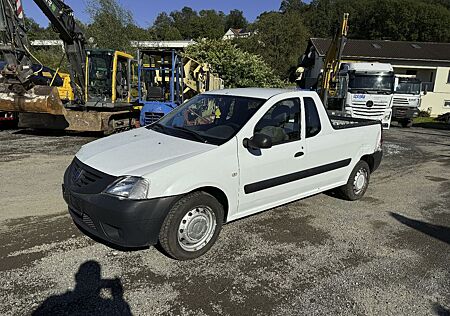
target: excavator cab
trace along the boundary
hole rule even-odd
[[[86,64],[86,107],[119,107],[125,103],[129,104],[131,100],[132,71],[131,70],[133,60],[133,56],[123,52],[111,50],[88,50]]]

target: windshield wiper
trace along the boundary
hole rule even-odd
[[[348,88],[349,91],[353,93],[360,94],[364,94],[368,92],[364,89],[356,88]]]
[[[181,130],[193,136],[198,140],[204,143],[208,143],[208,141],[203,137],[194,131],[191,130],[184,127],[176,126],[172,126],[172,128],[179,130]]]
[[[164,131],[168,128],[166,126],[160,123],[154,123],[150,125],[146,128],[149,128],[154,129],[156,127],[163,131]]]

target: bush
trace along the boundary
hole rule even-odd
[[[275,75],[273,70],[265,63],[261,57],[244,51],[238,48],[229,41],[217,40],[202,40],[198,43],[187,47],[185,55],[200,62],[205,62],[209,64],[214,72],[218,74],[224,81],[226,88],[251,87],[283,87],[284,83]]]
[[[430,117],[430,113],[427,111],[422,110],[420,111],[418,116],[421,117]]]

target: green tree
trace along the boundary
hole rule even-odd
[[[303,12],[304,22],[314,37],[331,37],[339,25],[344,12],[350,13],[349,24],[349,38],[362,39],[380,39],[422,41],[441,41],[446,42],[450,41],[449,29],[450,17],[450,10],[445,6],[449,0],[434,1],[416,0],[313,0]]]
[[[179,40],[183,39],[183,38],[180,32],[174,25],[173,19],[164,12],[158,15],[156,19],[152,28],[155,34],[157,40]]]
[[[87,38],[92,37],[97,47],[127,51],[131,51],[135,50],[130,46],[130,40],[145,40],[150,39],[148,35],[144,30],[137,26],[130,10],[126,9],[117,2],[117,0],[93,0],[88,3],[88,7],[87,10],[91,18],[91,23],[86,27]]]
[[[184,7],[179,11],[171,11],[170,16],[173,20],[173,26],[178,30],[181,35],[182,39],[192,39],[197,37],[198,33],[196,29],[199,22],[199,18],[198,13],[189,7]]]
[[[254,35],[246,39],[241,39],[236,42],[239,46],[249,52],[262,56],[266,63],[270,65],[281,78],[288,78],[298,63],[298,59],[304,51],[309,35],[308,31],[303,23],[302,16],[298,11],[288,11],[284,13],[276,12],[270,12],[260,15],[253,25]]]
[[[245,29],[247,27],[248,23],[248,22],[244,15],[243,11],[237,10],[231,10],[229,14],[226,16],[225,21],[225,31],[231,28],[241,29]]]
[[[285,12],[293,10],[302,11],[307,8],[307,4],[305,3],[301,0],[282,0],[281,3],[280,7],[280,11],[284,13]]]
[[[225,14],[221,11],[218,12],[214,10],[201,10],[199,13],[199,18],[195,35],[195,38],[201,38],[216,39],[220,38],[224,35],[225,31]]]
[[[241,87],[278,87],[283,86],[283,82],[276,76],[271,68],[265,63],[261,57],[244,51],[238,48],[229,41],[215,40],[203,40],[196,44],[189,46],[186,51],[186,55],[201,62],[209,63],[214,71],[224,80],[225,86],[230,88]]]

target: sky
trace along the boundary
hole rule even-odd
[[[194,0],[183,0],[118,0],[122,5],[133,13],[135,20],[140,26],[145,27],[151,25],[158,14],[163,11],[169,12],[180,9],[185,6],[190,7],[197,11],[204,9],[213,9],[227,13],[233,9],[237,9],[242,10],[249,21],[254,21],[259,14],[265,11],[279,10],[281,0]],[[32,18],[42,26],[48,26],[48,20],[42,13],[33,0],[22,0],[24,12],[27,16]],[[66,0],[65,3],[69,5],[74,11],[76,17],[84,22],[89,22],[89,17],[86,12],[86,5],[89,0]]]

